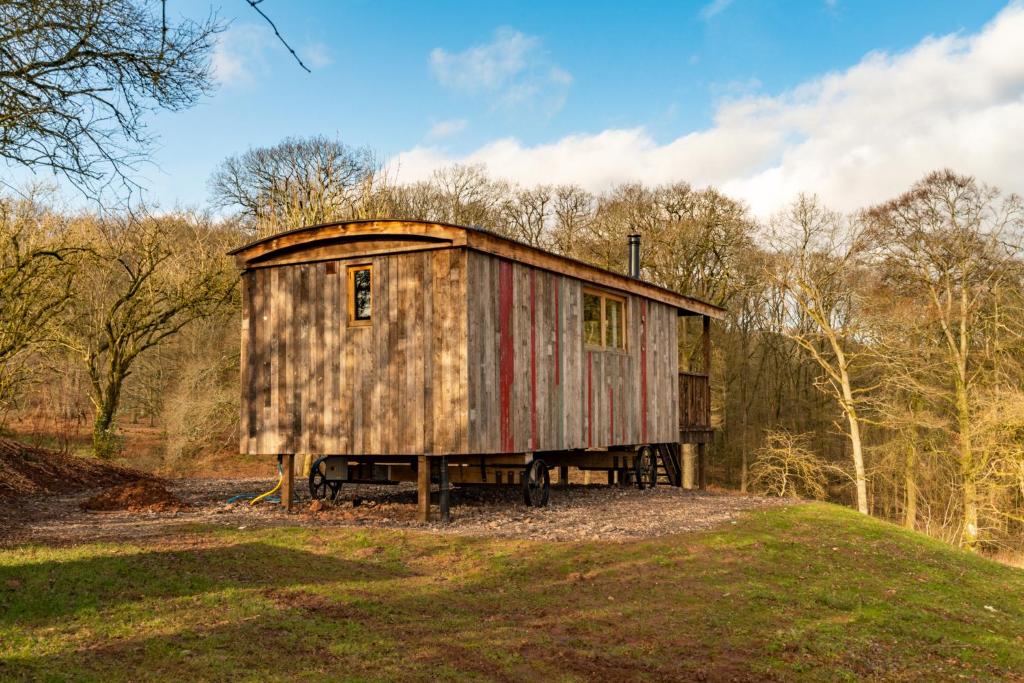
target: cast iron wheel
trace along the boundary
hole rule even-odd
[[[525,469],[522,479],[522,483],[525,505],[532,507],[543,507],[548,504],[550,492],[550,477],[546,463],[542,460],[533,460]]]
[[[657,462],[653,450],[650,446],[644,446],[639,449],[634,460],[634,478],[639,489],[654,488],[657,483]]]
[[[329,481],[326,477],[326,457],[316,460],[312,465],[309,476],[309,489],[311,497],[316,500],[326,500],[329,492],[331,501],[336,499],[341,487],[341,482],[335,481]]]

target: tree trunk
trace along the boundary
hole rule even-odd
[[[747,435],[748,429],[748,418],[749,408],[747,404],[743,405],[743,416],[741,426],[741,460],[740,483],[740,491],[746,494],[748,487],[748,439]]]
[[[111,458],[119,452],[120,446],[114,432],[114,424],[119,404],[121,390],[124,377],[121,373],[117,372],[108,377],[104,386],[98,377],[93,378],[95,414],[93,433],[93,445],[95,456],[106,459]]]
[[[841,366],[841,387],[843,395],[843,407],[848,419],[850,440],[855,473],[855,481],[858,511],[864,514],[869,514],[866,489],[866,475],[859,424],[859,419],[854,404],[851,383],[845,365],[845,358],[839,354]]]
[[[978,499],[974,457],[971,441],[970,420],[970,411],[965,382],[959,381],[957,387],[957,403],[958,417],[960,462],[963,492],[963,538],[962,545],[969,549],[975,549],[979,540],[978,521]]]
[[[918,492],[916,484],[916,453],[915,446],[912,442],[909,447],[905,467],[905,494],[904,527],[913,531],[916,527],[917,505],[917,500]]]

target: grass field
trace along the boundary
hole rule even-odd
[[[835,506],[816,504],[754,512],[725,530],[625,543],[540,543],[373,530],[282,528],[228,531],[195,527],[155,545],[89,544],[66,548],[24,547],[0,553],[0,679],[177,680],[653,680],[673,679],[740,680],[810,680],[917,679],[1024,680],[1024,572],[951,549],[940,543]]]

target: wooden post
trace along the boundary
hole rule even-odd
[[[702,337],[701,341],[702,345],[702,372],[710,377],[711,363],[711,340],[710,329],[711,317],[706,315],[702,317]]]
[[[693,448],[692,444],[681,444],[682,468],[682,487],[685,489],[693,489],[696,479],[694,470],[695,466]]]
[[[698,486],[701,491],[705,491],[707,488],[707,461],[706,456],[707,444],[702,442],[697,444],[698,476]]]
[[[294,476],[295,454],[280,454],[278,458],[279,465],[282,469],[282,482],[280,490],[280,494],[281,506],[287,511],[291,512],[293,504]]]
[[[418,519],[422,524],[430,521],[430,462],[426,455],[419,455],[417,463],[418,507]]]
[[[450,522],[449,493],[449,482],[448,461],[446,455],[439,459],[439,501],[440,521],[446,524]]]
[[[560,485],[564,488],[568,486],[568,481],[569,477],[567,465],[563,465],[559,467],[559,481]]]

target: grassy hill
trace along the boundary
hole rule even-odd
[[[816,504],[756,512],[724,530],[625,543],[540,543],[373,530],[284,528],[228,531],[199,527],[155,545],[90,544],[66,548],[25,547],[0,552],[0,679],[52,679],[331,680],[538,680],[704,679],[709,680],[950,680],[1024,680],[1024,573],[835,506]]]

